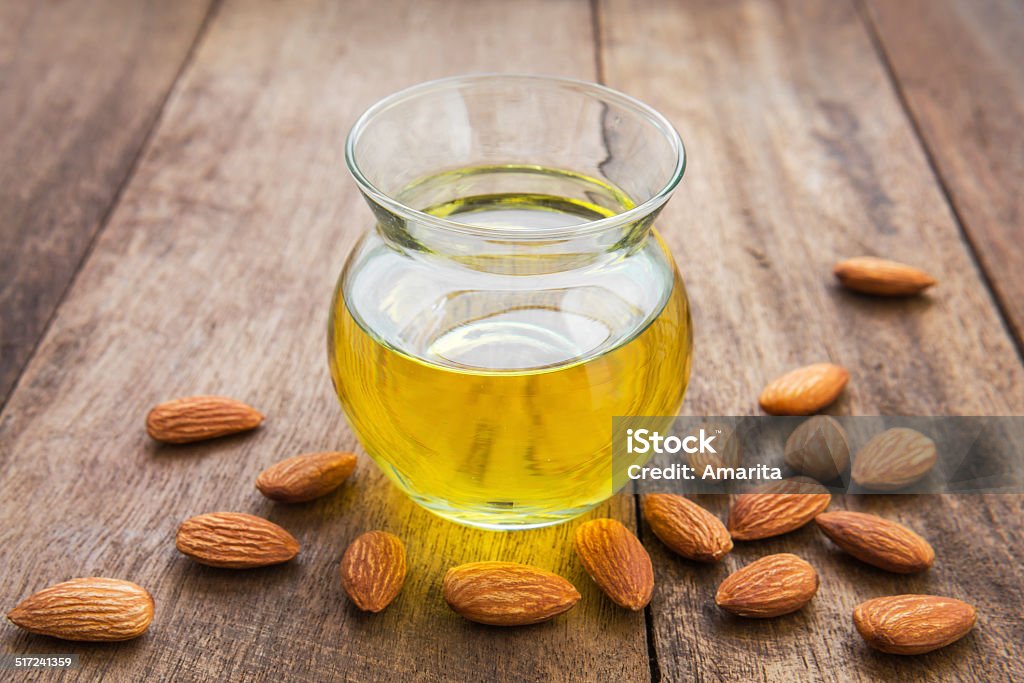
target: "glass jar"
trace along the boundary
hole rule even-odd
[[[334,385],[348,419],[365,450],[397,485],[427,509],[457,522],[494,529],[529,528],[562,522],[609,498],[623,478],[611,456],[612,417],[677,414],[690,372],[691,322],[683,281],[652,223],[683,175],[684,151],[678,135],[662,115],[630,97],[596,84],[537,76],[483,75],[440,80],[412,87],[376,103],[356,122],[347,140],[346,163],[377,220],[349,256],[335,291],[329,325],[329,360]]]

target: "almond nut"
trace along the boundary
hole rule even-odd
[[[293,456],[277,463],[262,472],[256,480],[256,487],[268,499],[286,503],[297,503],[306,502],[323,496],[335,490],[351,475],[355,468],[357,460],[355,454],[340,452],[321,452]]]
[[[342,586],[353,603],[362,611],[379,612],[389,605],[400,592],[406,578],[406,558],[404,545],[400,539],[389,533],[381,531],[371,531],[361,535],[350,544],[343,555],[340,569]]]
[[[619,522],[612,519],[596,519],[583,524],[576,529],[574,536],[574,549],[584,568],[601,590],[615,603],[624,608],[635,611],[643,609],[650,601],[654,586],[653,568],[649,555],[635,535]]]
[[[174,444],[182,444],[225,436],[253,429],[259,426],[265,418],[261,413],[247,404],[230,398],[217,396],[196,396],[164,402],[154,407],[146,417],[146,431],[154,440]]]
[[[853,481],[864,488],[876,490],[894,490],[906,487],[925,477],[934,466],[937,460],[937,451],[933,441],[919,432],[908,428],[894,428],[885,431],[869,440],[857,453],[851,471]]]
[[[885,296],[904,296],[916,294],[936,284],[935,280],[925,272],[917,268],[895,261],[873,257],[858,257],[839,262],[834,266],[833,273],[844,287],[857,292]]]
[[[853,613],[853,619],[858,632],[870,646],[885,653],[906,655],[923,654],[946,646],[965,636],[976,624],[976,611],[971,605],[952,598],[924,595],[898,595],[872,599],[856,607]]]
[[[793,554],[781,553],[764,557],[732,573],[720,585],[716,595],[716,604],[721,608],[739,616],[755,618],[766,618],[779,616],[793,612],[801,608],[813,598],[818,588],[818,575],[810,564]]]
[[[74,579],[53,585],[31,595],[9,612],[7,616],[12,623],[30,632],[73,641],[123,641],[137,637],[148,629],[154,615],[154,601],[147,591],[134,583],[115,579],[94,577]]]
[[[265,519],[244,513],[228,512],[219,512],[195,516],[182,523],[177,531],[176,546],[179,551],[201,564],[215,567],[240,569],[262,567],[282,563],[293,559],[299,552],[300,546],[297,540],[283,528]]]
[[[668,547],[677,554],[689,559],[704,562],[717,562],[733,549],[733,541],[724,524],[714,515],[696,503],[682,496],[671,494],[648,494],[643,497],[643,514],[653,533]]]
[[[788,533],[805,525],[827,508],[831,501],[831,494],[821,485],[804,478],[792,478],[762,486],[752,492],[737,495],[730,510],[728,521],[728,530],[734,540],[756,540]]]
[[[815,519],[816,524],[835,544],[858,560],[890,572],[899,573],[913,573],[926,570],[932,565],[935,555],[933,548],[925,539],[903,525],[874,515],[856,512],[838,511],[819,514]]]
[[[849,463],[850,449],[848,436],[840,423],[830,416],[819,415],[802,422],[790,435],[785,444],[784,459],[787,465],[800,472],[820,481],[829,481],[836,478],[844,472]]]
[[[829,363],[817,363],[793,370],[775,379],[766,386],[759,397],[759,403],[764,411],[773,415],[807,415],[817,412],[835,401],[849,380],[849,373],[841,366]]]
[[[527,625],[546,621],[571,609],[579,600],[581,596],[572,584],[560,576],[528,565],[506,562],[476,562],[449,569],[443,580],[443,596],[453,610],[468,620],[484,624],[504,626]]]

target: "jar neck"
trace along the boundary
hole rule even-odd
[[[485,227],[469,230],[439,226],[436,221],[418,220],[412,215],[400,215],[363,194],[377,221],[376,232],[388,246],[411,256],[445,260],[472,270],[502,275],[541,275],[576,270],[624,257],[642,248],[650,237],[654,221],[662,207],[627,221],[613,221],[606,227],[591,230],[585,223],[577,230],[557,230],[548,236],[539,230],[524,230],[521,236],[506,230],[495,230],[493,236]]]

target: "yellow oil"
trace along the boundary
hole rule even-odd
[[[351,425],[366,451],[395,483],[430,510],[460,522],[492,528],[526,528],[559,522],[581,513],[608,497],[623,473],[613,471],[610,440],[613,416],[677,414],[689,376],[691,344],[690,318],[683,283],[675,273],[672,292],[642,327],[596,354],[541,367],[483,367],[451,362],[441,354],[414,353],[384,341],[351,313],[343,286],[336,294],[331,317],[330,364],[335,387]],[[609,210],[567,198],[511,195],[482,197],[430,207],[430,213],[441,216],[488,207],[514,206],[586,214],[610,215]]]

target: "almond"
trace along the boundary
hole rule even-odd
[[[596,519],[583,524],[576,529],[574,536],[574,549],[584,568],[601,590],[616,604],[624,608],[635,611],[643,609],[650,601],[654,586],[653,568],[649,555],[635,535],[619,522],[612,519]]]
[[[492,625],[506,626],[534,624],[548,620],[569,610],[577,603],[581,596],[572,584],[560,576],[528,565],[506,562],[476,562],[452,568],[446,574],[443,581],[443,592],[445,600],[454,611],[470,621]]]
[[[837,478],[846,468],[849,463],[850,449],[848,436],[840,423],[830,416],[814,416],[800,424],[790,435],[785,444],[784,459],[787,465],[802,473],[819,480],[827,481]]]
[[[353,603],[362,611],[380,612],[391,603],[401,590],[406,576],[406,558],[404,545],[400,539],[389,533],[381,531],[371,531],[361,535],[350,544],[343,555],[340,569],[342,586]]]
[[[264,417],[259,411],[244,403],[230,398],[218,396],[196,396],[177,399],[159,404],[150,411],[146,419],[147,433],[155,440],[167,443],[182,444],[225,436],[253,429],[263,423]]]
[[[682,496],[671,494],[647,494],[643,500],[643,514],[653,533],[670,549],[683,557],[702,562],[717,562],[733,549],[732,539],[724,524],[714,515],[696,503]]]
[[[935,556],[933,548],[925,539],[903,525],[871,514],[843,511],[819,514],[815,519],[816,524],[840,548],[863,562],[894,573],[913,573],[926,570],[932,565]]]
[[[147,591],[134,583],[115,579],[94,577],[72,579],[46,588],[26,598],[6,616],[12,623],[30,632],[73,641],[123,641],[138,637],[148,629],[154,615],[154,601]]]
[[[968,633],[976,623],[976,611],[971,605],[952,598],[924,595],[899,595],[872,599],[854,608],[853,619],[857,630],[869,645],[885,653],[910,655],[927,653],[955,642]]]
[[[297,503],[306,502],[323,496],[335,490],[351,475],[355,468],[357,460],[355,454],[342,452],[319,452],[294,456],[278,462],[262,472],[256,480],[256,487],[263,495],[272,500],[287,503]]]
[[[716,595],[716,604],[721,608],[739,616],[757,618],[775,617],[793,612],[801,608],[812,599],[818,589],[818,575],[810,564],[793,554],[783,553],[766,556],[732,573],[720,585]]]
[[[857,453],[851,471],[853,481],[864,488],[876,490],[896,490],[914,483],[927,475],[935,465],[937,458],[936,448],[933,441],[919,432],[908,428],[893,428],[879,434],[868,441]]]
[[[204,565],[225,568],[253,568],[273,565],[291,560],[299,553],[300,545],[294,537],[281,527],[265,519],[244,513],[228,512],[217,512],[192,517],[181,524],[176,534],[176,546],[179,551]]]
[[[873,257],[859,257],[841,261],[834,266],[833,272],[842,285],[851,290],[863,293],[885,296],[904,296],[916,294],[936,284],[935,280],[925,272],[917,268],[895,261]]]
[[[802,527],[827,508],[831,501],[831,494],[821,485],[804,478],[794,478],[768,484],[753,491],[736,496],[729,514],[728,529],[734,540],[756,540],[787,533]]]
[[[775,379],[766,386],[759,397],[759,403],[764,411],[773,415],[806,415],[814,413],[834,402],[842,391],[849,379],[849,373],[841,366],[829,363],[817,363],[793,370]]]

